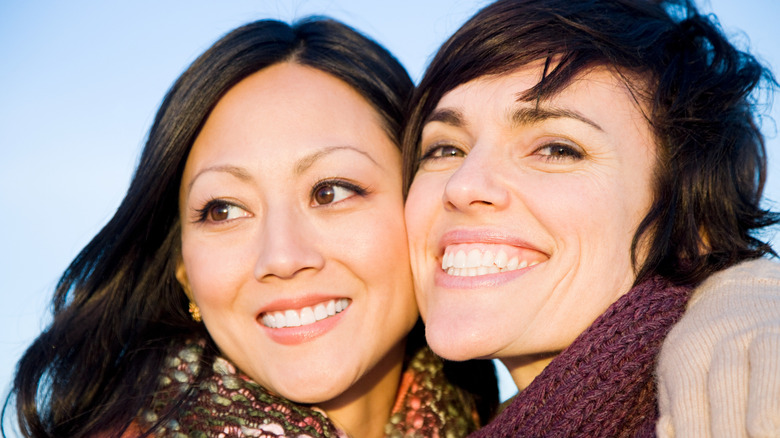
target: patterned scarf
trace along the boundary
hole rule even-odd
[[[616,302],[565,350],[553,360],[535,380],[513,400],[511,404],[487,426],[471,436],[473,437],[655,437],[654,429],[658,414],[653,371],[657,354],[667,333],[683,314],[691,289],[686,287],[677,287],[658,277],[644,282],[634,288]]]
[[[347,437],[346,433],[335,426],[323,411],[316,408],[296,404],[271,393],[240,372],[225,358],[219,357],[213,362],[209,375],[195,384],[201,370],[204,341],[187,343],[168,357],[160,379],[160,388],[155,395],[150,409],[141,414],[139,424],[144,430],[154,428],[153,436],[182,438],[241,437],[293,437],[298,438]],[[464,437],[478,428],[478,422],[474,401],[469,394],[449,383],[444,376],[442,361],[426,347],[415,353],[404,371],[398,395],[390,418],[384,429],[387,437]],[[173,417],[162,417],[172,406],[176,406]]]

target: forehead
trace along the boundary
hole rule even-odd
[[[247,152],[250,146],[254,148],[268,148],[267,153],[285,151],[289,153],[294,149],[351,145],[363,148],[370,148],[377,143],[392,143],[387,136],[379,114],[361,95],[345,82],[320,70],[292,63],[281,63],[264,69],[244,79],[228,91],[217,104],[207,119],[201,132],[194,142],[192,154],[209,151],[218,157],[226,155],[228,151]]]
[[[586,119],[600,119],[609,126],[611,119],[629,120],[640,125],[647,125],[647,105],[636,92],[644,88],[644,80],[638,75],[626,75],[604,66],[598,66],[579,73],[567,84],[553,94],[538,99],[527,92],[541,82],[545,71],[543,62],[536,62],[501,75],[486,75],[460,85],[446,93],[426,121],[442,121],[449,124],[466,124],[470,119],[499,118],[508,123],[516,122],[518,109],[536,108],[542,110],[552,110],[551,115],[586,115]]]

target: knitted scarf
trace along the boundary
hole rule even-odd
[[[683,314],[691,289],[686,287],[677,287],[658,277],[641,283],[618,300],[566,349],[558,355],[528,387],[516,396],[515,400],[487,426],[471,436],[474,437],[655,437],[654,427],[658,416],[654,372],[656,357],[668,332]]]
[[[288,437],[305,438],[328,437],[347,437],[346,433],[335,426],[324,412],[314,407],[299,405],[271,393],[235,368],[227,359],[219,357],[214,360],[206,378],[198,380],[202,365],[203,341],[187,343],[172,352],[160,377],[160,386],[149,409],[140,415],[139,424],[144,431],[152,427],[154,437],[196,438],[217,437]],[[474,402],[469,394],[449,383],[444,376],[442,361],[425,346],[412,357],[403,373],[399,392],[389,420],[385,427],[387,437],[463,437],[478,428],[478,421]]]

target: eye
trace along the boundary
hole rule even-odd
[[[458,147],[451,145],[445,144],[440,145],[434,145],[426,150],[421,159],[421,161],[434,160],[439,159],[461,157],[465,156],[465,152]]]
[[[250,213],[243,208],[233,203],[222,200],[216,199],[211,201],[210,201],[201,209],[197,210],[198,214],[198,222],[211,222],[215,223],[224,222],[242,217],[250,216]]]
[[[328,205],[337,203],[356,195],[363,196],[366,194],[366,190],[358,185],[342,180],[327,180],[319,182],[312,190],[311,195],[311,206],[315,207]]]
[[[551,143],[539,148],[535,153],[541,156],[548,161],[576,161],[581,159],[585,156],[581,149],[575,146],[563,143]]]

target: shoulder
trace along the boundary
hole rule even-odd
[[[780,263],[766,258],[759,258],[746,261],[720,271],[712,275],[699,285],[695,290],[688,305],[689,310],[697,306],[702,299],[712,295],[730,296],[737,299],[741,296],[753,294],[767,294],[776,295],[780,289]]]

